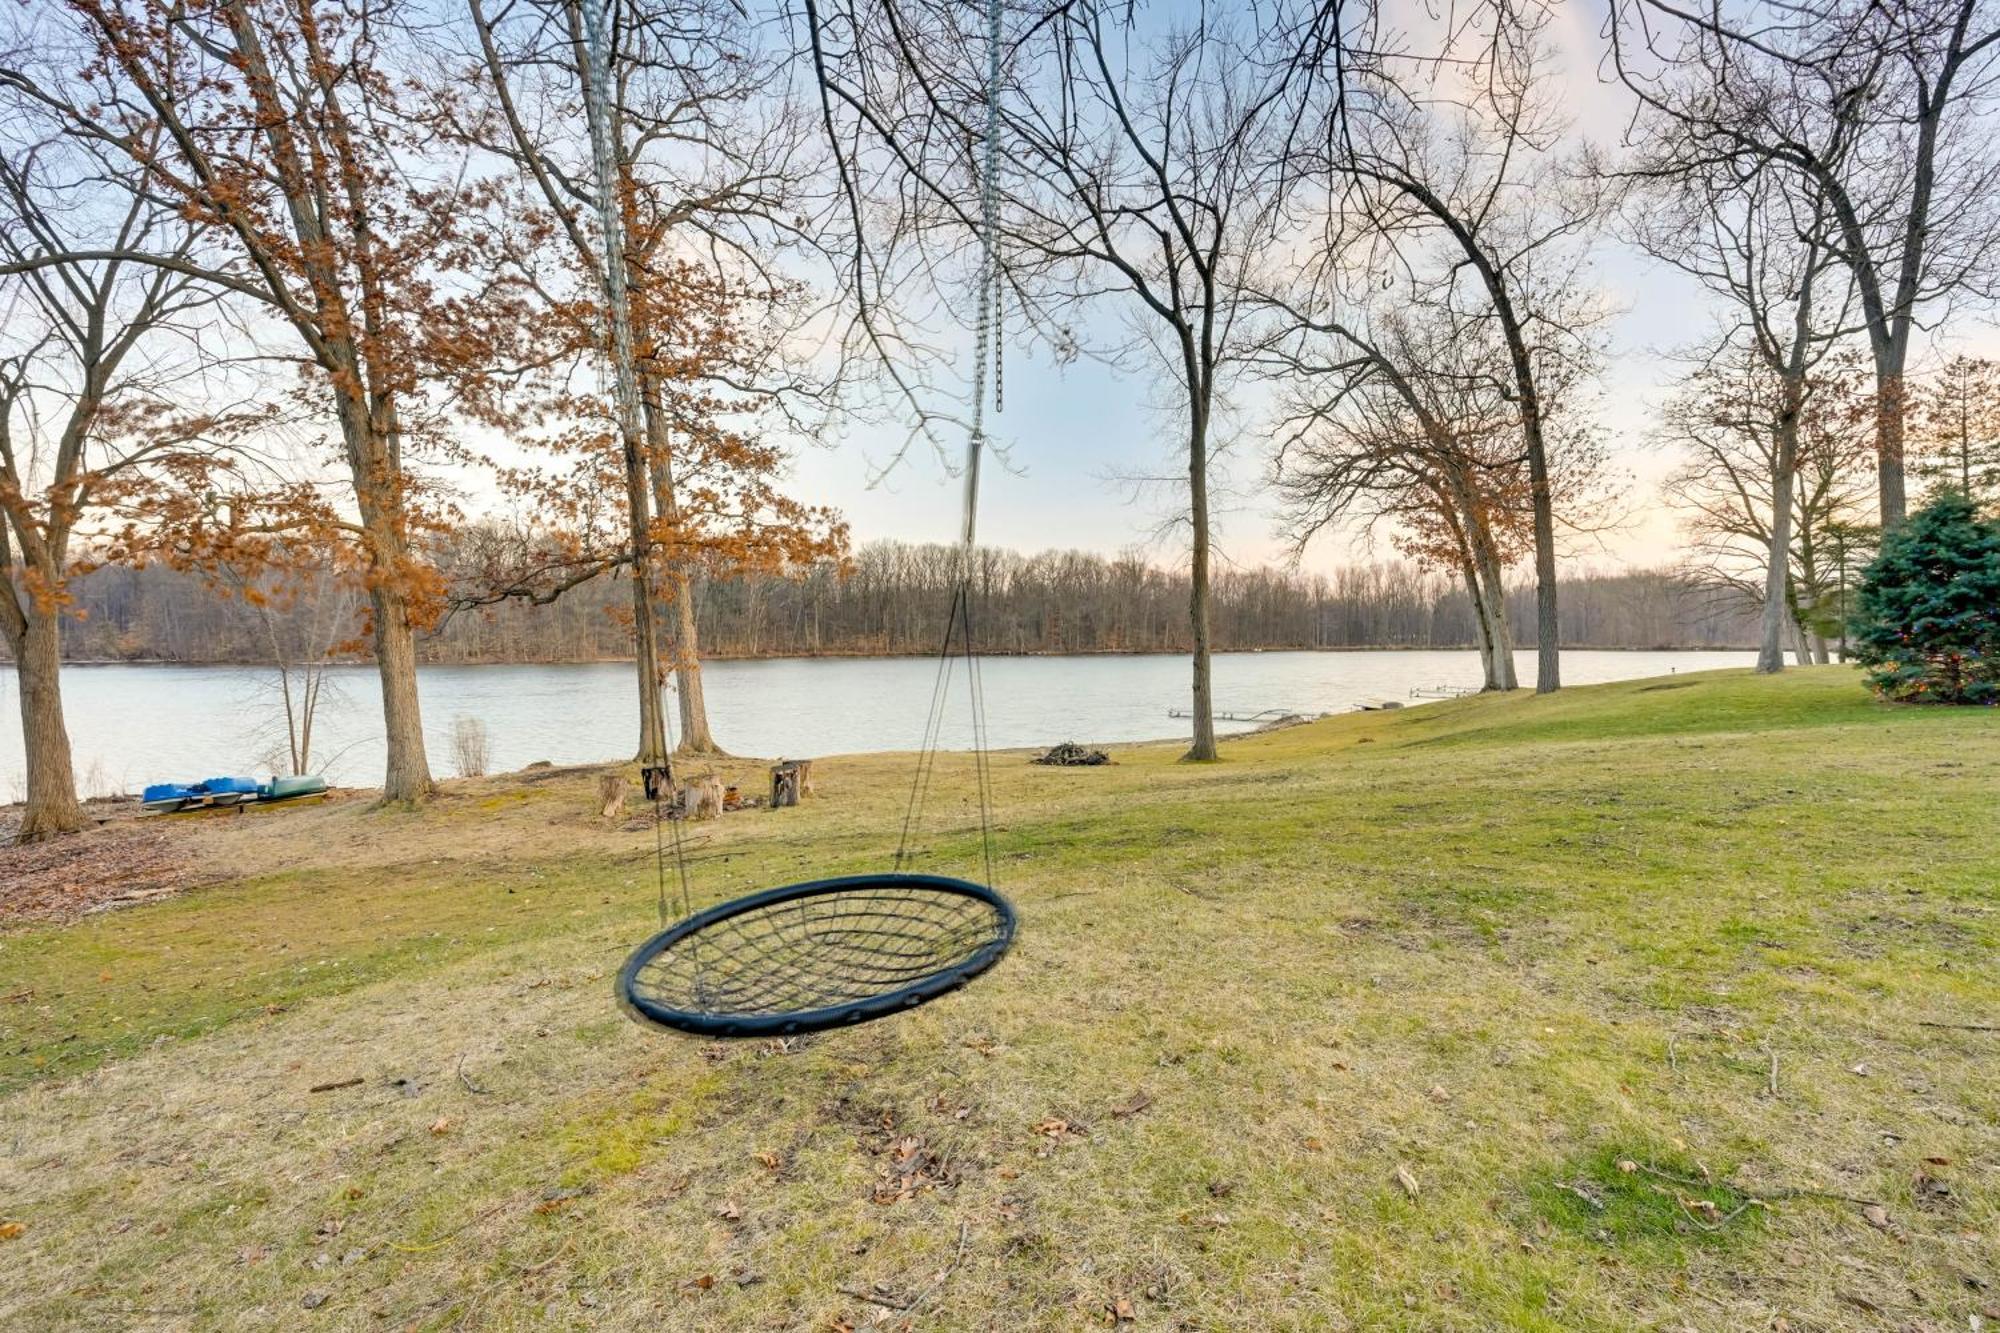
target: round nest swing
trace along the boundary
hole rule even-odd
[[[990,357],[995,411],[1000,407],[999,261],[997,247],[999,95],[1002,8],[999,0],[986,0],[986,120],[980,190],[980,260],[971,401],[964,479],[960,575],[939,656],[938,674],[893,871],[794,883],[725,902],[684,918],[639,946],[619,972],[616,995],[630,1014],[641,1021],[697,1035],[744,1038],[792,1035],[863,1022],[906,1010],[957,989],[990,968],[1009,950],[1017,927],[1014,909],[990,884],[903,870],[939,746],[955,629],[961,633],[972,711],[981,841],[988,882],[995,876],[982,690],[971,612],[978,493]],[[638,405],[620,268],[606,245],[605,276],[621,427],[628,441],[637,435]],[[606,14],[597,2],[583,5],[587,51],[595,74],[584,91],[596,100],[593,123],[608,120],[604,89],[610,85]],[[609,155],[598,137],[594,157],[597,205],[606,236],[619,235]],[[665,767],[647,770],[647,790],[655,802],[655,847],[662,923],[666,916],[664,852],[659,840],[661,790],[673,782]],[[674,823],[674,855],[684,912],[690,906],[686,862],[678,821]]]
[[[733,1038],[785,1036],[859,1023],[908,1009],[958,988],[994,965],[1010,946],[1017,922],[1011,904],[987,886],[960,879],[917,873],[885,873],[818,880],[783,886],[711,907],[662,931],[630,955],[617,980],[620,1000],[637,1019],[698,1035]]]

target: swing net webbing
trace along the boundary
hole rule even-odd
[[[986,887],[935,875],[892,874],[814,881],[736,900],[691,917],[629,961],[620,990],[640,1016],[673,1026],[720,1035],[760,1035],[803,1031],[879,1017],[955,989],[997,961],[1011,941],[1015,917],[1003,899]]]

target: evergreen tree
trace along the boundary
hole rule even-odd
[[[2000,703],[2000,524],[1982,520],[1971,498],[1948,490],[1885,535],[1879,556],[1865,569],[1853,626],[1858,659],[1869,668],[1870,685],[1887,698],[1911,701],[1983,704]]]

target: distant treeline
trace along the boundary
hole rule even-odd
[[[928,653],[936,650],[952,586],[954,554],[949,548],[882,542],[858,550],[845,577],[825,566],[794,577],[698,581],[699,628],[705,657]],[[1188,650],[1187,577],[1136,558],[1061,551],[1030,555],[991,549],[980,553],[976,626],[983,650],[1000,653],[1175,652]],[[1213,583],[1216,648],[1460,647],[1475,641],[1473,611],[1462,585],[1405,563],[1348,567],[1323,575],[1264,568],[1218,572]],[[273,636],[259,614],[196,577],[171,570],[109,567],[82,578],[73,589],[80,617],[67,623],[65,651],[71,660],[267,661]],[[1562,588],[1563,641],[1567,646],[1617,648],[1737,648],[1755,643],[1754,609],[1717,601],[1717,594],[1664,570],[1578,576]],[[628,593],[623,584],[601,579],[546,607],[515,603],[458,612],[418,642],[426,660],[440,663],[577,661],[629,656]],[[1533,590],[1524,583],[1509,598],[1519,644],[1534,644]]]

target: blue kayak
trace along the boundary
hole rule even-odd
[[[145,810],[161,813],[172,813],[196,809],[224,807],[251,803],[266,804],[326,793],[328,786],[323,777],[315,776],[278,777],[262,785],[252,778],[221,776],[190,784],[164,783],[144,787],[141,804]]]

